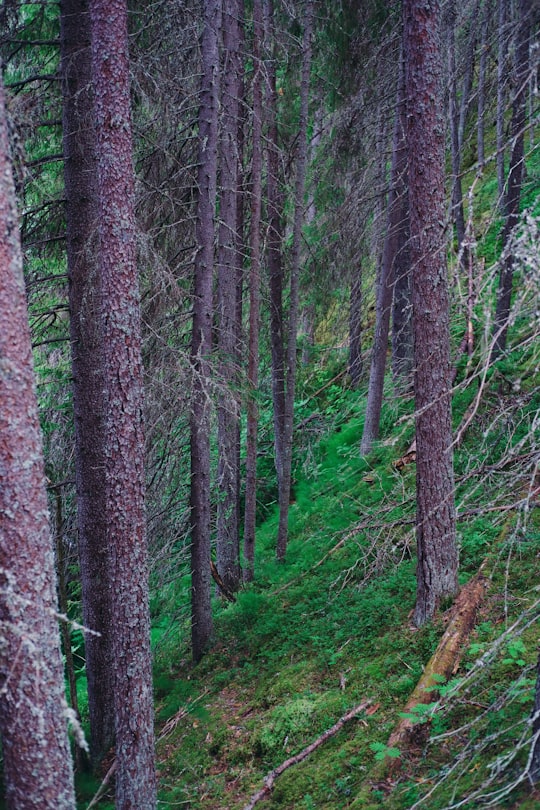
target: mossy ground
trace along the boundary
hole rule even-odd
[[[538,411],[537,393],[531,380],[528,400],[515,409],[512,396],[489,391],[456,459],[462,583],[472,576],[486,556],[490,587],[456,676],[456,682],[429,721],[431,737],[402,768],[390,789],[375,782],[387,739],[442,634],[444,617],[417,631],[410,621],[415,599],[414,496],[414,464],[397,471],[392,463],[409,447],[411,401],[396,398],[384,415],[382,438],[368,460],[358,456],[365,392],[349,391],[344,377],[341,384],[319,395],[320,424],[317,435],[299,442],[287,559],[284,564],[275,561],[276,514],[269,510],[257,534],[256,581],[239,592],[235,605],[215,599],[216,630],[213,648],[196,668],[190,663],[187,621],[170,624],[163,615],[154,633],[160,806],[228,810],[243,808],[270,770],[314,740],[355,705],[370,699],[372,709],[349,723],[307,759],[284,773],[260,808],[411,808],[428,795],[421,807],[444,808],[475,794],[484,783],[486,793],[511,783],[527,761],[527,722],[533,702],[536,653],[537,563],[540,547],[539,522],[534,510],[505,508],[522,498],[527,474],[509,462],[516,486],[494,510],[489,483],[498,493],[505,485],[486,473],[480,486],[471,466],[497,463],[509,450],[509,442],[500,442],[486,461],[476,457],[485,411],[504,409],[516,426],[513,437],[523,455],[534,438],[524,428]],[[538,806],[523,781],[495,806]],[[455,417],[458,424],[471,399],[466,391],[455,398]],[[175,599],[187,599],[185,583],[179,583]],[[463,807],[478,807],[474,798]]]

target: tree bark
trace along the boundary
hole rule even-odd
[[[254,68],[253,91],[253,120],[252,135],[253,141],[252,164],[250,262],[250,309],[248,363],[248,387],[246,469],[245,513],[244,534],[244,554],[246,562],[246,581],[252,581],[254,574],[254,564],[256,513],[257,455],[258,408],[257,403],[259,347],[260,295],[260,233],[262,198],[262,119],[263,115],[262,92],[262,75],[261,48],[263,37],[263,12],[261,0],[254,0],[253,9],[253,54]]]
[[[242,88],[242,59],[240,51],[240,31],[243,15],[242,2],[236,1],[225,5],[222,18],[223,66],[221,88],[222,127],[219,152],[220,162],[220,215],[218,257],[218,354],[219,360],[218,425],[218,493],[217,516],[217,567],[225,585],[232,592],[238,589],[241,579],[239,552],[239,450],[238,446],[239,434],[240,406],[238,395],[237,340],[237,265],[239,196],[241,181],[240,152],[238,142],[240,107]]]
[[[195,258],[193,316],[191,355],[193,378],[191,414],[191,554],[192,588],[192,651],[195,662],[200,660],[209,642],[212,632],[210,555],[211,543],[210,482],[210,420],[211,412],[210,391],[212,335],[215,210],[217,174],[219,87],[219,42],[221,22],[221,0],[206,0],[204,7],[204,24],[201,47],[202,59],[201,99],[199,114],[199,157],[196,238],[198,250]]]
[[[267,159],[267,197],[268,219],[267,255],[269,285],[270,333],[271,353],[275,464],[279,491],[283,474],[283,454],[285,407],[285,370],[283,296],[284,279],[283,256],[283,195],[280,185],[279,154],[277,116],[276,63],[273,15],[273,0],[263,0],[266,48],[266,107],[268,126]]]
[[[480,52],[478,82],[477,123],[477,146],[478,166],[480,171],[483,170],[485,162],[485,143],[484,128],[485,106],[485,92],[487,64],[489,50],[488,39],[488,31],[490,15],[489,0],[484,0],[484,5],[482,11],[482,21],[480,43]]]
[[[508,321],[510,316],[514,263],[512,252],[504,250],[508,243],[513,230],[518,223],[522,182],[524,170],[524,144],[528,82],[529,58],[529,43],[531,23],[531,0],[519,0],[518,9],[519,14],[516,43],[515,90],[512,108],[511,133],[512,143],[506,197],[506,219],[502,235],[503,249],[500,268],[498,293],[494,327],[494,345],[492,358],[496,359],[506,348]]]
[[[403,210],[402,203],[405,186],[404,178],[407,164],[404,124],[405,120],[405,88],[403,59],[400,55],[400,65],[393,139],[391,172],[387,214],[387,226],[377,290],[376,319],[365,420],[360,449],[361,455],[368,455],[371,451],[373,443],[378,437],[383,394],[389,331],[395,275],[395,263],[399,249]]]
[[[497,151],[496,160],[499,209],[504,214],[505,206],[505,111],[506,89],[506,58],[508,42],[507,33],[507,21],[506,16],[508,0],[498,0],[498,46],[497,69],[497,101],[496,124],[496,139]]]
[[[156,783],[154,761],[153,704],[147,557],[144,504],[145,488],[144,464],[143,387],[134,211],[134,176],[132,160],[127,14],[126,0],[91,0],[90,7],[93,79],[98,167],[97,177],[99,206],[100,318],[101,355],[106,402],[105,484],[106,492],[105,513],[107,525],[110,613],[112,624],[112,658],[109,664],[113,670],[117,773],[116,780],[116,810],[152,810],[156,803]]]
[[[451,138],[452,190],[452,212],[456,230],[457,253],[460,259],[460,263],[463,269],[468,266],[467,250],[464,244],[465,236],[465,224],[461,175],[461,144],[459,126],[459,113],[457,95],[457,77],[455,31],[455,3],[452,1],[448,14],[448,51],[450,82],[449,114]],[[462,99],[462,104],[466,103]]]
[[[477,44],[477,24],[479,13],[480,0],[475,0],[471,7],[469,19],[470,19],[467,49],[464,60],[465,64],[465,71],[463,77],[461,98],[459,108],[458,141],[460,154],[463,148],[465,129],[471,102],[471,94],[475,69],[475,60]]]
[[[442,597],[455,595],[458,587],[452,446],[448,284],[446,264],[444,173],[444,126],[441,91],[440,3],[436,0],[404,0],[404,49],[406,64],[406,94],[408,101],[408,125],[407,129],[411,239],[412,291],[414,342],[417,461],[417,507],[416,530],[418,555],[417,578],[417,601],[414,616],[415,625],[421,626],[432,617]]]
[[[109,595],[107,522],[105,509],[106,497],[103,472],[105,464],[105,386],[101,357],[98,242],[97,229],[97,165],[91,77],[90,25],[88,0],[61,0],[61,70],[62,74],[64,175],[66,203],[66,244],[69,286],[70,330],[75,431],[75,462],[79,563],[81,572],[83,624],[97,633],[85,636],[85,651],[90,727],[90,751],[94,769],[114,743],[113,677],[111,644],[113,627]]]
[[[0,727],[3,752],[6,807],[10,810],[74,810],[76,806],[71,759],[66,723],[66,704],[58,625],[53,543],[49,527],[42,444],[37,406],[13,176],[10,163],[4,91],[0,81],[0,284],[0,314],[2,325],[0,332],[0,619],[2,630],[0,649]]]
[[[279,495],[279,521],[277,541],[277,557],[281,562],[285,558],[288,534],[288,520],[291,484],[293,437],[294,407],[297,361],[296,355],[299,301],[299,283],[303,218],[304,214],[304,199],[308,154],[307,134],[312,44],[313,14],[313,0],[308,0],[305,8],[300,96],[300,109],[294,202],[294,215],[291,258],[289,314],[286,361],[286,385],[283,442],[283,463]]]

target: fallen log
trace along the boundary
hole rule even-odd
[[[325,742],[332,737],[349,721],[353,719],[370,705],[371,701],[365,701],[354,708],[343,716],[329,729],[322,734],[312,743],[297,754],[289,758],[276,768],[269,772],[264,779],[264,786],[256,793],[252,797],[248,803],[243,810],[253,810],[257,803],[268,797],[272,791],[275,780],[286,770],[292,766],[304,760],[313,752]]]
[[[400,749],[401,757],[392,760],[388,767],[390,771],[397,769],[404,753],[414,738],[417,725],[415,713],[418,717],[417,707],[428,705],[438,698],[438,689],[457,671],[467,639],[475,624],[476,614],[487,589],[488,581],[483,572],[484,562],[477,574],[462,588],[451,609],[448,625],[431,659],[427,664],[419,681],[404,707],[401,718],[388,740],[387,747]]]

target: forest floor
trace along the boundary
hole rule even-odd
[[[449,623],[453,605],[444,605],[433,623],[419,630],[410,625],[415,598],[414,509],[414,462],[395,466],[411,444],[412,430],[410,398],[391,400],[383,415],[382,438],[368,460],[358,454],[364,400],[342,380],[328,385],[309,406],[319,412],[316,429],[299,437],[287,563],[275,561],[276,512],[271,506],[259,524],[255,582],[239,591],[234,605],[215,597],[215,644],[197,667],[189,661],[189,620],[177,618],[177,601],[188,599],[187,580],[176,584],[154,604],[155,675],[160,807],[205,810],[243,810],[264,784],[265,776],[318,739],[354,707],[366,702],[368,706],[303,760],[276,777],[271,793],[255,805],[260,810],[275,808],[472,808],[481,806],[537,808],[540,803],[524,776],[530,745],[530,716],[534,696],[539,600],[537,578],[540,537],[536,437],[519,430],[540,412],[540,395],[535,374],[524,374],[523,363],[511,371],[521,379],[521,403],[515,404],[507,365],[494,379],[456,457],[456,472],[461,584],[470,581],[484,564],[485,592],[449,677],[440,677],[426,699],[404,712],[414,728],[399,749],[389,744],[390,736]],[[486,420],[496,421],[499,412],[512,422],[516,449],[492,435],[486,439]],[[455,426],[459,425],[477,389],[466,385],[455,395]],[[303,383],[307,402],[310,388],[321,389],[319,377]],[[80,806],[86,808],[89,787],[86,783]],[[500,373],[509,380],[508,394],[500,383]],[[323,373],[330,382],[334,373],[327,367]]]

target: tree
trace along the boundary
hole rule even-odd
[[[98,294],[102,373],[106,399],[104,468],[108,579],[112,633],[112,658],[109,662],[114,674],[114,703],[117,771],[116,778],[116,807],[120,810],[152,810],[156,801],[156,783],[154,765],[153,706],[147,559],[144,504],[145,487],[144,474],[143,388],[135,230],[127,21],[126,0],[90,0],[92,64],[96,133],[99,258],[100,269]]]
[[[515,90],[512,107],[511,132],[512,145],[505,198],[505,210],[506,218],[502,236],[503,246],[507,246],[512,232],[518,223],[522,182],[524,169],[524,143],[529,62],[529,43],[531,23],[531,0],[518,0],[518,20],[515,53]],[[506,251],[501,260],[499,283],[494,329],[495,334],[493,353],[493,359],[505,350],[512,295],[514,261],[511,251]]]
[[[201,45],[202,59],[201,93],[199,115],[199,157],[196,232],[197,252],[195,260],[191,359],[193,371],[191,426],[191,559],[192,581],[192,646],[194,661],[200,660],[207,646],[212,633],[210,554],[211,530],[210,497],[210,420],[211,408],[210,395],[213,301],[213,285],[215,210],[217,177],[219,86],[220,65],[219,58],[219,41],[221,22],[221,3],[217,0],[204,0],[204,25]]]
[[[93,766],[97,765],[114,743],[114,727],[111,606],[109,597],[108,542],[105,482],[103,472],[105,461],[105,420],[104,371],[101,360],[101,339],[99,317],[98,251],[97,170],[91,75],[90,25],[88,0],[61,0],[61,63],[63,106],[63,143],[66,208],[66,244],[69,284],[70,333],[73,379],[73,401],[75,428],[75,458],[78,522],[78,543],[82,590],[83,623],[96,632],[85,637],[85,652],[90,724],[90,749]]]
[[[405,177],[407,169],[407,159],[405,145],[406,98],[403,60],[400,55],[400,66],[392,151],[392,162],[387,217],[387,227],[379,276],[377,286],[376,321],[365,419],[360,451],[362,455],[366,455],[371,451],[372,445],[378,435],[382,404],[390,319],[395,281],[395,264],[403,239],[404,220],[403,204],[406,191]]]
[[[285,403],[285,369],[283,296],[284,278],[283,255],[283,215],[284,195],[280,185],[281,181],[277,118],[276,55],[273,0],[263,0],[266,52],[266,69],[267,75],[265,100],[268,129],[267,154],[267,187],[266,191],[268,215],[267,260],[269,293],[270,337],[272,373],[272,387],[275,465],[279,492],[283,475]]]
[[[457,574],[458,561],[455,533],[454,482],[452,448],[448,282],[446,264],[444,173],[444,128],[441,93],[440,3],[436,0],[404,0],[404,51],[406,67],[406,95],[408,102],[407,150],[408,154],[414,348],[417,461],[417,506],[416,529],[418,559],[417,572],[417,601],[414,616],[415,625],[421,626],[432,617],[441,598],[454,595],[458,589]]]
[[[49,526],[42,448],[37,406],[14,186],[9,156],[4,90],[0,83],[0,307],[2,326],[0,333],[0,613],[2,640],[0,647],[0,715],[7,809],[46,808],[50,810],[74,810],[76,805],[66,720],[67,710],[57,617],[53,544]]]
[[[286,386],[284,403],[282,476],[279,482],[279,521],[277,543],[277,557],[280,561],[285,559],[288,533],[288,519],[291,483],[295,392],[297,359],[296,355],[299,300],[299,284],[302,232],[304,209],[304,199],[308,154],[307,129],[308,123],[310,75],[311,65],[313,17],[314,13],[313,0],[307,0],[304,12],[304,23],[300,93],[300,113],[297,145],[293,229],[291,256],[289,314],[286,359]]]
[[[249,388],[247,412],[246,483],[245,502],[244,547],[246,566],[245,580],[252,581],[254,573],[254,556],[256,517],[256,494],[258,410],[257,399],[259,351],[260,289],[261,256],[260,251],[260,235],[262,196],[262,164],[263,160],[262,121],[263,115],[262,92],[262,59],[261,48],[263,37],[263,12],[261,0],[254,0],[253,9],[253,53],[254,67],[253,90],[252,165],[250,247],[250,312],[248,360],[248,382]]]
[[[240,411],[238,395],[237,308],[237,267],[242,265],[238,255],[238,243],[241,184],[241,157],[239,143],[239,125],[243,67],[240,47],[243,12],[243,3],[239,0],[225,4],[222,18],[223,64],[221,87],[222,127],[219,152],[220,164],[220,212],[218,256],[218,308],[217,315],[220,389],[218,395],[218,481],[219,491],[217,509],[217,565],[219,573],[227,589],[232,592],[238,589],[241,579],[239,552],[239,429]]]

